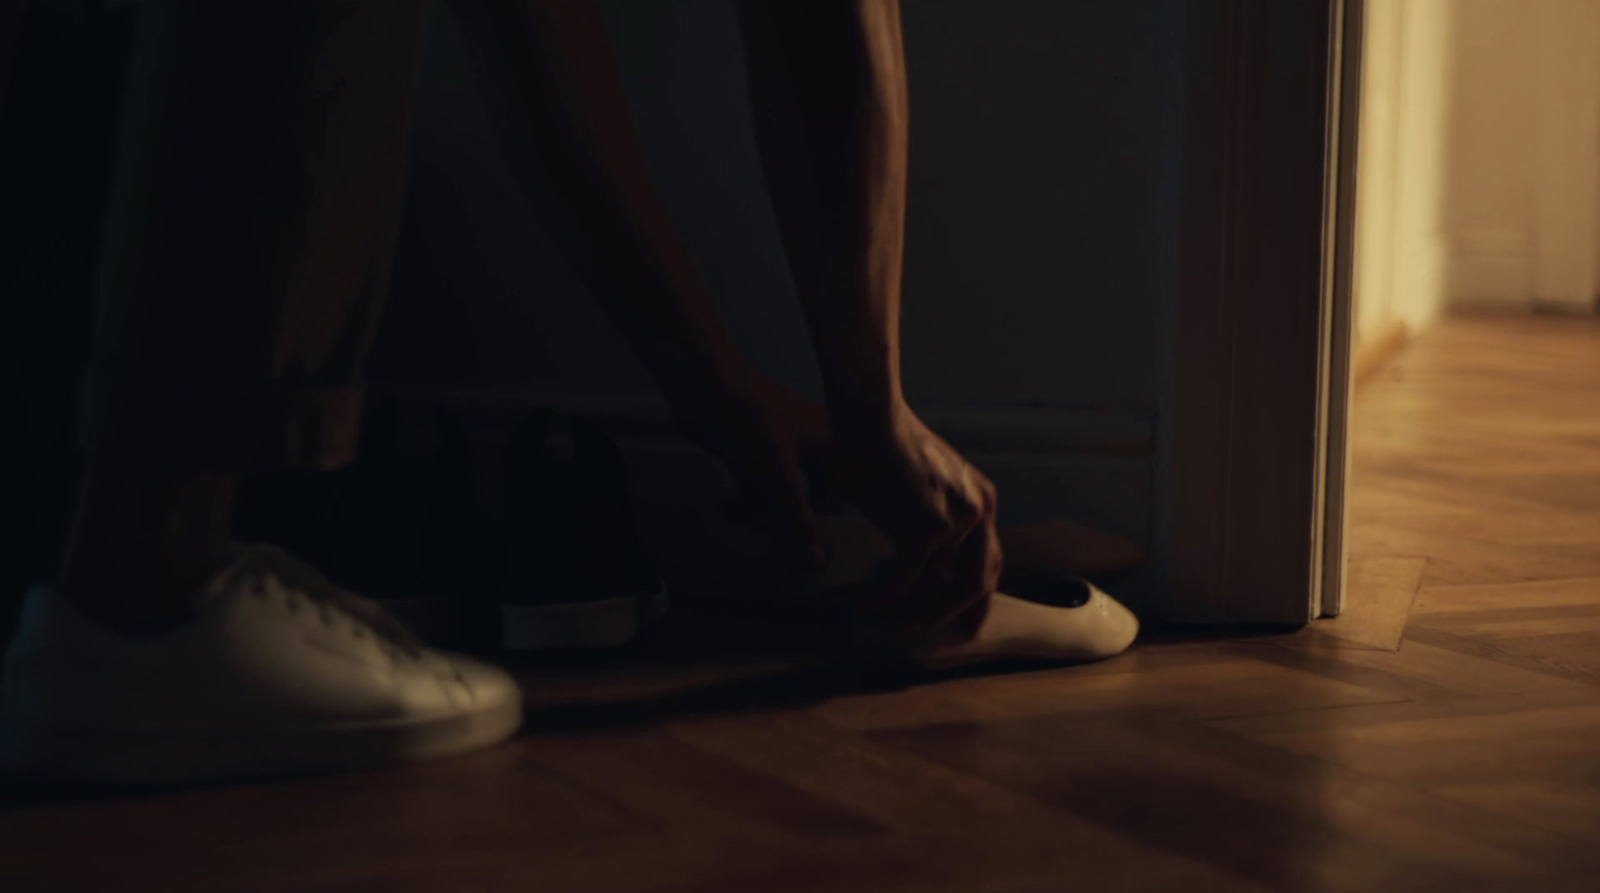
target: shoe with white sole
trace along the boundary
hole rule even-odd
[[[375,603],[340,590],[307,566],[273,546],[240,546],[232,562],[195,599],[194,616],[174,631],[149,637],[126,636],[93,622],[66,599],[39,588],[28,597],[15,637],[6,653],[0,699],[0,773],[25,781],[74,784],[177,784],[352,769],[445,756],[497,743],[513,735],[521,723],[521,697],[511,676],[488,664],[423,648]]]
[[[547,406],[531,413],[516,428],[506,450],[498,540],[501,550],[499,592],[502,647],[510,652],[575,651],[617,648],[628,644],[665,615],[669,599],[661,576],[641,542],[633,516],[627,467],[621,450],[605,432],[582,416],[559,414]]]
[[[997,592],[991,596],[984,619],[970,639],[934,647],[915,656],[915,663],[925,668],[938,669],[1004,660],[1079,662],[1104,659],[1125,651],[1137,637],[1139,622],[1131,611],[1088,581],[1068,573],[1038,574],[1011,593]],[[893,559],[894,547],[880,530],[859,515],[841,514],[820,517],[818,530],[828,558],[813,584],[819,597],[861,591]]]
[[[434,444],[425,451],[402,450],[402,409],[392,402],[374,401],[364,414],[357,461],[336,471],[311,475],[251,479],[245,485],[235,520],[236,530],[246,539],[278,543],[315,566],[333,582],[358,592],[368,593],[428,645],[473,651],[493,649],[490,559],[484,522],[474,504],[472,448],[465,423],[456,413],[438,410],[431,426]]]

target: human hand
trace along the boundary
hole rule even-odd
[[[876,601],[863,605],[862,630],[891,650],[922,645],[936,632],[960,638],[973,635],[983,617],[988,598],[995,590],[1004,560],[995,525],[997,499],[994,485],[943,439],[929,429],[902,401],[895,401],[880,424],[836,426],[836,456],[848,497],[892,540],[897,550],[895,565]]]
[[[975,632],[1002,568],[1002,550],[995,526],[996,494],[992,483],[900,402],[868,424],[857,413],[836,438],[822,407],[752,371],[737,377],[714,401],[680,414],[693,440],[723,461],[734,475],[744,499],[780,545],[780,552],[800,567],[815,571],[824,559],[807,483],[808,473],[819,491],[847,498],[893,542],[897,556],[887,576],[864,597],[858,620],[880,648],[901,649],[924,643],[936,631],[959,639]]]
[[[754,521],[771,533],[780,556],[805,572],[819,569],[824,557],[808,484],[826,492],[837,478],[835,452],[827,417],[820,405],[782,386],[752,369],[731,378],[714,399],[678,413],[693,441],[720,459],[733,475],[740,492],[741,507],[748,510]]]

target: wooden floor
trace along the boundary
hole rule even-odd
[[[1151,642],[1104,664],[837,695],[828,675],[712,653],[645,678],[625,664],[527,666],[531,730],[506,748],[393,772],[122,799],[13,797],[0,815],[0,889],[22,891],[1043,891],[1591,891],[1600,889],[1600,325],[1529,319],[1453,322],[1423,337],[1369,383],[1358,402],[1351,612],[1293,635]]]

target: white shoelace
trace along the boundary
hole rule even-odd
[[[371,632],[379,646],[393,657],[421,658],[423,645],[381,605],[339,587],[311,566],[279,547],[267,544],[242,544],[235,547],[234,561],[216,582],[223,586],[244,586],[250,591],[266,594],[265,580],[270,577],[288,594],[291,611],[298,609],[297,598],[314,606],[324,624],[334,627],[341,615],[353,623],[356,637]]]

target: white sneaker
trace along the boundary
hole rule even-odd
[[[93,622],[66,599],[36,588],[27,599],[15,638],[5,654],[3,687],[0,691],[0,772],[33,781],[102,784],[184,783],[287,773],[329,771],[443,756],[497,743],[513,734],[521,723],[521,693],[507,672],[479,662],[422,648],[375,603],[340,590],[304,564],[272,546],[245,546],[196,601],[196,617],[174,632],[147,638],[125,636]]]

